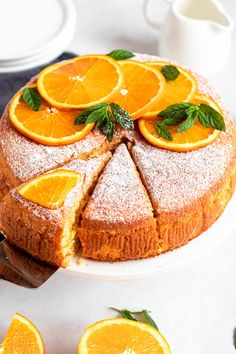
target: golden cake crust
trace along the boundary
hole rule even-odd
[[[81,226],[78,231],[78,236],[81,240],[85,257],[108,261],[132,259],[149,257],[179,247],[208,229],[223,212],[235,189],[236,163],[236,129],[231,117],[218,96],[205,79],[195,74],[198,85],[198,91],[213,98],[222,110],[227,128],[226,133],[222,133],[213,144],[197,150],[185,153],[163,150],[152,146],[143,139],[137,130],[133,132],[119,130],[112,144],[98,131],[92,132],[81,142],[61,147],[48,147],[32,142],[15,131],[9,122],[8,109],[4,113],[0,126],[0,162],[2,167],[0,173],[0,194],[6,197],[4,203],[0,208],[0,224],[11,242],[38,258],[62,266],[66,266],[73,251],[65,252],[63,235],[71,224],[67,222],[68,216],[74,213],[76,208],[80,209],[81,201],[84,197],[82,184],[78,185],[71,193],[63,208],[55,211],[49,210],[27,201],[19,195],[17,186],[35,176],[61,166],[71,160],[72,165],[76,162],[75,158],[85,159],[99,155],[107,150],[112,150],[123,141],[126,142],[143,184],[140,188],[145,192],[142,196],[143,205],[133,198],[132,206],[125,202],[125,195],[120,199],[126,219],[122,221],[121,208],[112,208],[107,199],[109,192],[106,196],[106,170],[99,180],[98,184],[104,193],[97,193],[97,187],[92,195],[83,215]],[[139,55],[135,59],[141,61],[158,61],[159,57]],[[126,148],[122,145],[120,149],[126,157]],[[103,206],[103,210],[99,210],[99,203]],[[91,185],[95,183],[98,173],[94,179]],[[102,165],[101,171],[109,158]],[[144,204],[146,212],[142,213]],[[128,196],[132,199],[132,194]]]

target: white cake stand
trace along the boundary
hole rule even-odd
[[[146,277],[173,270],[180,266],[192,260],[202,256],[228,238],[234,231],[236,234],[236,220],[235,216],[236,204],[236,193],[229,203],[221,217],[217,220],[213,226],[201,235],[184,246],[173,251],[159,256],[143,260],[120,262],[113,263],[105,262],[99,262],[81,258],[80,260],[73,259],[70,266],[65,269],[59,270],[68,274],[74,274],[85,278],[109,280],[120,280],[137,279]]]

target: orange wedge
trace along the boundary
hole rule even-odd
[[[118,318],[114,319],[110,319],[98,322],[87,328],[79,343],[78,350],[78,354],[102,354],[106,353],[113,354],[131,354],[135,353],[140,354],[171,354],[170,348],[167,342],[161,333],[149,325],[142,323],[122,318]]]
[[[177,79],[170,81],[166,81],[166,84],[164,88],[164,91],[160,98],[156,100],[155,104],[152,106],[151,110],[143,115],[145,117],[152,117],[157,115],[161,111],[165,109],[169,105],[185,101],[187,102],[191,100],[196,95],[197,91],[197,83],[195,79],[189,72],[178,66],[176,66],[180,72],[180,74]],[[146,63],[157,70],[160,73],[164,65],[169,65],[165,62],[150,62]]]
[[[21,354],[44,354],[44,346],[41,335],[35,325],[25,317],[17,313],[14,317],[8,330],[4,340],[0,346],[0,354],[12,354],[16,353]]]
[[[78,173],[67,170],[57,170],[52,172],[42,175],[31,180],[25,184],[19,189],[19,193],[26,199],[30,201],[34,202],[46,208],[51,209],[59,209],[63,204],[68,194],[76,185],[80,180],[80,174]]]
[[[19,132],[32,140],[45,145],[56,146],[70,144],[80,140],[86,136],[94,127],[94,123],[86,125],[74,125],[75,118],[78,116],[78,111],[60,111],[49,104],[43,99],[41,107],[38,112],[33,110],[22,100],[22,90],[16,94],[11,103],[9,110],[9,116],[12,124]],[[36,87],[36,85],[32,85],[29,87]]]
[[[173,139],[172,141],[166,140],[159,136],[155,128],[154,123],[158,120],[158,118],[154,119],[140,119],[138,122],[140,131],[145,138],[147,140],[153,145],[164,149],[176,151],[183,152],[194,150],[208,145],[214,142],[221,132],[212,128],[207,128],[201,125],[197,120],[193,127],[182,133],[178,133],[177,130],[178,126],[174,125],[173,126],[169,125],[168,127],[172,135]],[[194,99],[190,101],[197,104],[203,103],[207,104],[211,106],[218,111],[223,115],[218,106],[211,98],[204,95],[198,94]]]
[[[49,102],[52,106],[67,109],[75,108],[78,109],[87,108],[110,99],[119,89],[122,83],[122,75],[119,64],[115,60],[108,56],[102,55],[88,55],[84,56],[78,57],[67,61],[49,66],[40,73],[38,79],[38,89],[42,97]]]
[[[154,103],[161,95],[164,89],[165,85],[165,79],[159,71],[154,68],[143,63],[127,60],[129,61],[119,61],[123,74],[123,83],[120,89],[118,94],[113,98],[113,101],[118,104],[122,107],[129,112],[130,116],[134,119],[138,118],[148,111]]]

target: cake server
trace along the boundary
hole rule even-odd
[[[58,269],[58,268],[37,260],[16,248],[16,247],[8,243],[4,236],[4,238],[0,243],[0,279],[2,279],[20,286],[28,288],[37,288],[44,284]],[[3,237],[2,233],[0,233],[0,239],[2,239]]]

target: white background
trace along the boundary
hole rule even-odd
[[[126,307],[134,310],[145,308],[150,309],[161,330],[169,340],[173,354],[235,354],[232,342],[233,329],[236,325],[236,230],[234,234],[226,242],[203,257],[166,274],[162,274],[150,279],[130,281],[99,281],[83,279],[58,273],[41,288],[37,290],[28,290],[0,281],[0,337],[2,338],[14,313],[19,312],[30,318],[41,330],[46,346],[46,354],[71,354],[76,353],[78,340],[85,327],[95,321],[114,315],[107,308],[112,305],[119,308]],[[78,23],[76,33],[70,48],[78,54],[96,52],[106,52],[115,48],[127,48],[135,51],[153,54],[157,53],[157,32],[146,25],[142,15],[142,0],[77,0],[78,16]],[[223,73],[211,80],[221,94],[233,113],[236,114],[236,31],[232,34],[234,44],[230,63]],[[225,6],[236,21],[236,0],[224,0]],[[158,1],[152,0],[153,14],[159,15]]]

